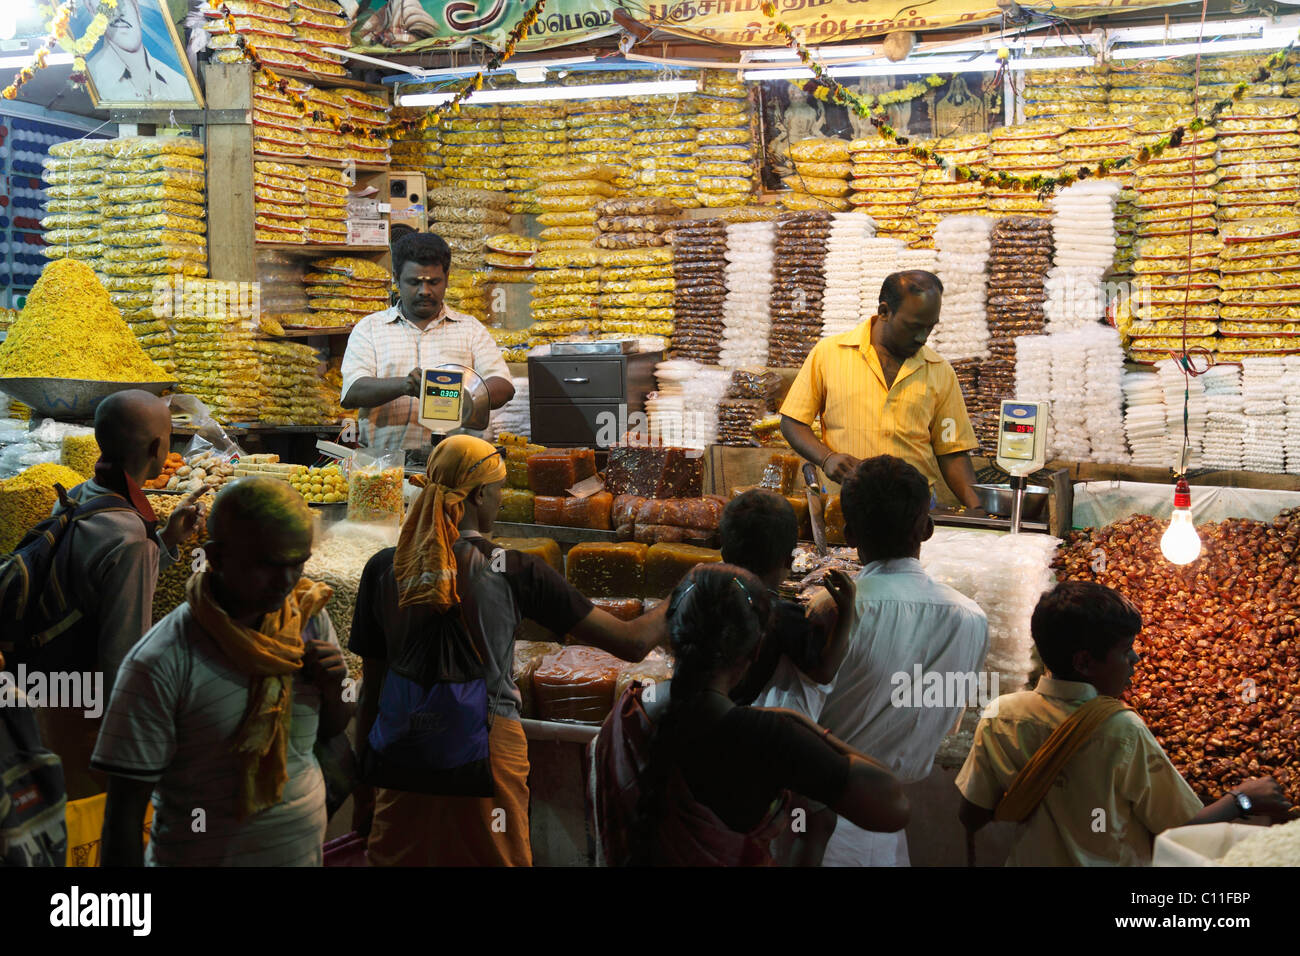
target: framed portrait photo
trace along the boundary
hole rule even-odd
[[[116,7],[108,13],[109,20],[105,33],[85,58],[90,96],[95,108],[198,109],[204,105],[200,89],[187,61],[182,43],[163,0],[118,0]],[[98,0],[74,0],[70,31],[74,37],[83,37],[98,7]]]

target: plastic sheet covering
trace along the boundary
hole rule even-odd
[[[1167,484],[1131,482],[1094,481],[1075,484],[1072,519],[1074,528],[1101,527],[1134,514],[1145,514],[1164,519],[1171,517],[1172,501]],[[1198,485],[1193,478],[1192,514],[1196,524],[1234,519],[1270,521],[1280,510],[1300,506],[1300,492],[1292,492]]]

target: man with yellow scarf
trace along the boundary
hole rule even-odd
[[[356,741],[365,749],[390,661],[398,659],[407,639],[430,634],[436,617],[460,606],[471,638],[483,650],[490,720],[488,752],[495,794],[492,798],[430,795],[389,789],[361,790],[356,794],[360,832],[370,829],[368,852],[372,866],[531,866],[527,742],[519,719],[520,695],[512,679],[514,635],[520,620],[527,617],[555,632],[604,649],[624,659],[637,662],[666,638],[665,601],[656,611],[628,623],[595,606],[546,563],[530,555],[496,549],[489,540],[500,504],[507,471],[497,449],[481,439],[461,434],[444,439],[432,452],[427,467],[428,482],[404,522],[397,547],[372,556],[361,578],[349,647],[365,661]]]
[[[319,735],[327,738],[342,732],[353,714],[342,687],[347,671],[325,606],[333,591],[301,576],[312,547],[312,518],[305,500],[285,482],[249,476],[226,486],[213,502],[204,552],[209,567],[190,577],[186,601],[154,626],[124,659],[92,760],[92,767],[110,775],[103,838],[103,865],[320,866],[327,818],[325,783],[313,749]],[[139,828],[152,793],[155,813],[147,857],[143,852]]]

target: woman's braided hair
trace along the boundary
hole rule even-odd
[[[769,623],[771,604],[765,588],[757,577],[741,567],[727,564],[700,565],[688,574],[671,595],[667,619],[675,661],[669,703],[653,730],[647,767],[641,782],[637,832],[633,840],[633,864],[652,865],[658,857],[656,839],[660,821],[664,816],[668,781],[674,766],[675,741],[686,730],[682,716],[692,702],[705,692],[714,676],[731,668],[757,648]]]

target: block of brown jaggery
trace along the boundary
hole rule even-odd
[[[595,458],[593,449],[554,449],[528,457],[527,463],[529,487],[539,496],[563,496],[578,482],[595,475]]]
[[[519,523],[532,523],[534,519],[534,493],[528,490],[507,487],[502,490],[502,501],[496,520]]]
[[[673,661],[661,649],[656,648],[641,662],[626,664],[620,671],[616,682],[613,699],[615,706],[620,701],[628,686],[634,681],[638,681],[647,686],[672,680]]]
[[[653,498],[698,497],[702,494],[704,464],[699,452],[683,448],[659,446],[646,447],[632,446],[617,446],[610,449],[606,470],[606,488],[615,495],[632,494]]]
[[[522,446],[507,446],[504,453],[507,472],[507,487],[517,489],[529,489],[528,478],[527,460],[530,456],[545,452],[545,446],[530,444]]]
[[[638,597],[598,597],[592,599],[593,605],[603,609],[621,620],[632,620],[640,616],[643,612],[643,600]]]
[[[773,490],[787,497],[792,496],[797,483],[797,477],[802,461],[797,455],[787,454],[773,454],[765,468],[759,486]]]
[[[605,491],[584,498],[537,495],[534,500],[534,522],[540,525],[551,525],[599,530],[612,530],[611,519],[613,496]]]
[[[616,495],[612,506],[611,523],[620,540],[633,540],[635,533],[635,523],[636,515],[640,507],[647,499],[643,496],[627,493]]]
[[[533,555],[545,561],[560,574],[564,574],[564,564],[561,550],[557,542],[553,539],[541,537],[533,538],[513,538],[504,536],[492,538],[493,544],[501,548]]]
[[[521,709],[521,717],[536,718],[537,712],[533,684],[533,677],[537,669],[545,658],[562,650],[562,645],[558,643],[537,641],[515,640],[512,676],[522,698]]]
[[[677,543],[659,543],[650,547],[646,561],[646,579],[645,596],[663,598],[668,596],[687,573],[698,564],[721,562],[721,554],[718,550]]]
[[[612,543],[580,543],[573,546],[568,553],[566,564],[568,581],[589,598],[633,597],[640,598],[644,592],[646,555],[649,549],[647,545],[630,542]]]
[[[533,674],[534,695],[538,713],[542,719],[569,722],[600,723],[611,710],[617,676],[627,663],[604,651],[589,646],[573,645],[546,657]]]

